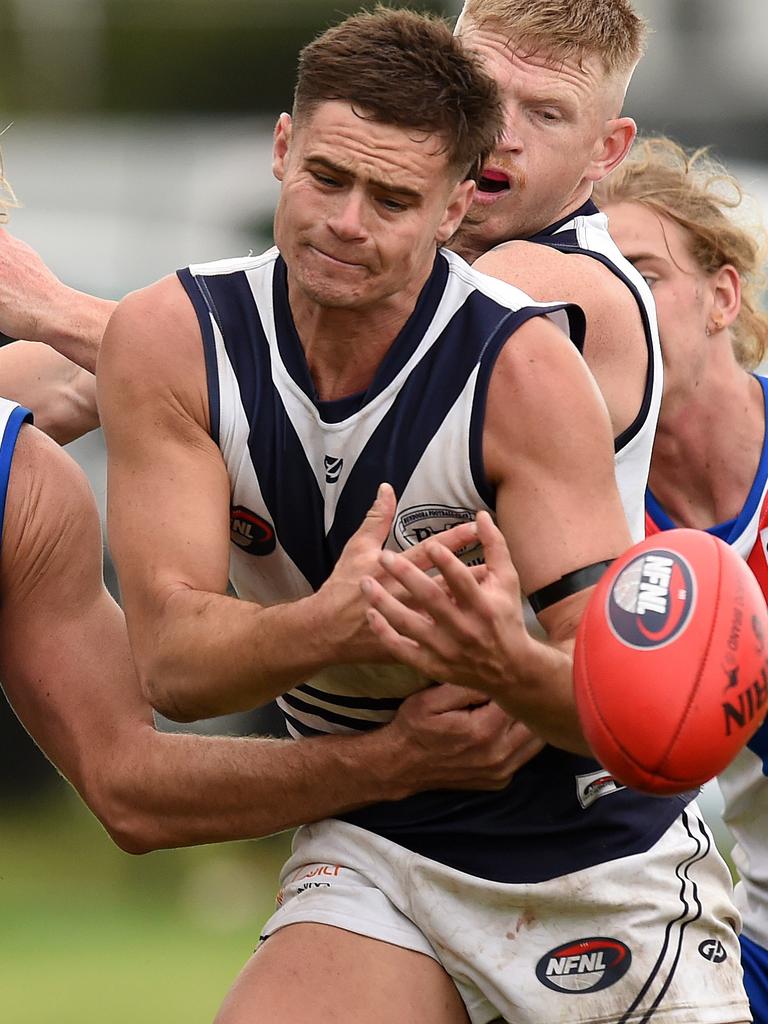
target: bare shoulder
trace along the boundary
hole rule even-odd
[[[538,316],[529,320],[517,329],[500,352],[491,380],[489,400],[492,404],[497,397],[500,409],[529,409],[541,415],[545,406],[548,417],[557,410],[549,408],[549,404],[559,395],[577,394],[583,390],[591,401],[600,401],[594,382],[577,350],[568,337],[545,316]]]
[[[473,266],[477,270],[516,285],[537,301],[568,301],[580,304],[587,314],[610,309],[613,316],[623,310],[639,323],[637,305],[630,291],[620,279],[598,260],[590,256],[572,253],[563,253],[549,246],[527,241],[514,241],[498,247],[478,259]]]
[[[98,372],[128,369],[150,381],[156,371],[185,356],[200,353],[200,332],[194,309],[179,278],[175,274],[167,276],[144,288],[128,294],[119,302],[109,322],[99,357]]]
[[[592,375],[573,344],[547,317],[539,316],[528,321],[516,330],[501,350],[490,381],[485,418],[484,449],[489,480],[498,480],[505,475],[511,457],[521,460],[532,458],[537,464],[544,458],[558,464],[577,438],[579,446],[588,437],[596,439],[605,433],[606,449],[612,454],[610,428],[606,407]]]
[[[649,352],[640,310],[632,292],[617,275],[592,256],[561,252],[541,244],[521,241],[506,244],[488,253],[474,264],[477,270],[514,284],[537,301],[566,301],[578,305],[585,314],[587,326],[583,355],[599,386],[608,407],[614,433],[617,438],[635,421],[643,406],[648,376]]]
[[[118,305],[108,325],[101,348],[97,370],[97,381],[100,407],[108,439],[116,414],[124,421],[128,409],[138,418],[145,414],[152,417],[165,409],[186,412],[202,424],[207,424],[206,376],[202,337],[194,307],[176,274],[168,276],[145,288],[127,295]]]

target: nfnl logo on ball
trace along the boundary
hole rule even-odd
[[[627,646],[637,649],[657,648],[668,644],[682,632],[688,623],[695,604],[695,581],[691,567],[680,555],[663,548],[645,552],[631,561],[617,577],[607,596],[606,617],[616,638]]]

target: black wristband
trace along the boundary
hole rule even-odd
[[[589,565],[566,574],[554,582],[539,589],[528,596],[528,600],[533,610],[536,614],[570,595],[585,589],[597,583],[614,560],[610,559]]]

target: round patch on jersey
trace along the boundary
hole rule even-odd
[[[573,994],[591,993],[611,986],[624,976],[631,965],[632,955],[630,949],[620,940],[604,937],[588,937],[570,942],[551,950],[540,959],[536,968],[537,979],[545,986],[555,991]]]
[[[678,637],[689,623],[695,603],[696,589],[695,578],[688,562],[677,553],[663,549],[653,549],[643,553],[629,563],[617,577],[606,598],[606,618],[615,637],[628,647],[636,649],[660,648]]]
[[[230,539],[235,545],[246,553],[258,556],[264,556],[272,553],[276,547],[276,540],[274,528],[269,522],[257,514],[243,506],[233,506],[230,510]]]
[[[404,550],[456,526],[474,521],[476,511],[459,507],[432,504],[407,507],[398,513],[393,526],[393,534],[400,548]],[[474,565],[483,563],[482,546],[477,542],[456,552],[457,556],[467,565]]]

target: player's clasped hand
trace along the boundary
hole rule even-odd
[[[386,729],[399,735],[403,742],[403,752],[399,764],[412,763],[415,788],[497,790],[508,785],[516,771],[542,749],[543,743],[522,723],[511,718],[497,705],[474,691],[449,684],[439,684],[413,695],[404,702]]]
[[[367,603],[361,591],[361,581],[366,578],[372,579],[399,604],[410,601],[409,593],[381,562],[382,548],[391,531],[397,504],[393,489],[388,483],[381,483],[376,498],[361,526],[346,544],[330,576],[317,595],[323,606],[322,622],[332,631],[339,648],[339,660],[347,663],[389,660],[388,650],[369,626],[366,615]],[[428,578],[423,571],[434,566],[434,549],[448,553],[455,562],[452,552],[476,542],[478,535],[476,523],[470,521],[443,532],[438,538],[420,543],[397,557],[424,579]]]
[[[485,551],[485,567],[480,572],[463,564],[451,551],[432,540],[424,542],[423,551],[432,566],[440,571],[441,578],[431,577],[402,556],[386,550],[379,555],[379,564],[388,578],[383,582],[370,574],[360,585],[369,606],[367,614],[370,627],[394,659],[409,665],[427,676],[461,685],[476,687],[491,695],[507,687],[524,669],[526,657],[533,643],[525,630],[518,578],[503,536],[486,512],[477,513],[478,539]],[[393,584],[400,585],[400,593],[395,593]]]

